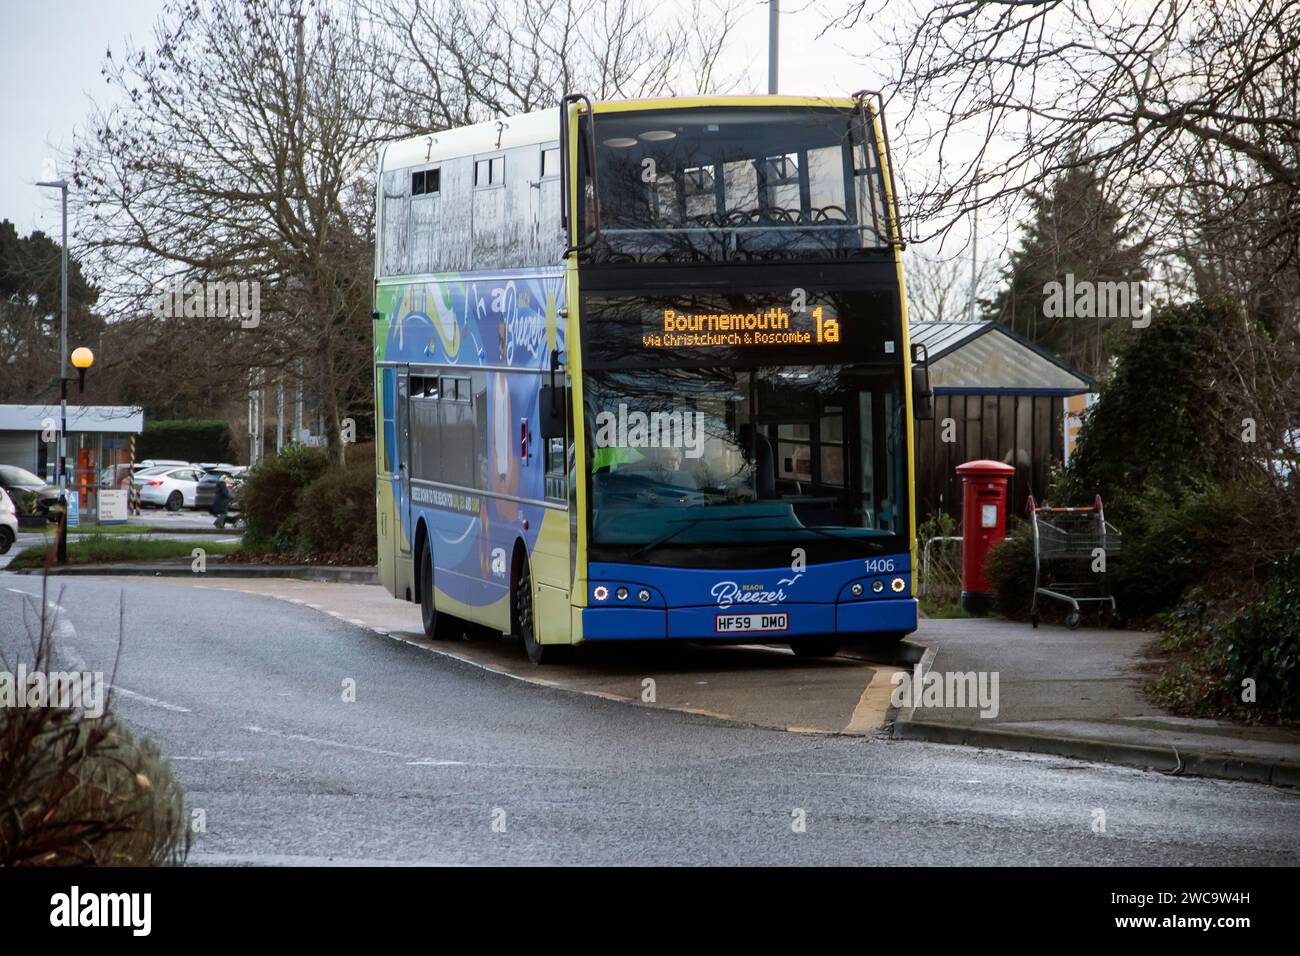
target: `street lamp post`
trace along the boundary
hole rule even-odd
[[[778,91],[779,23],[779,0],[769,0],[769,54],[768,77],[768,94],[775,95]]]
[[[57,555],[60,564],[67,564],[67,531],[68,497],[69,493],[79,493],[69,489],[65,483],[61,496],[63,508],[60,517],[60,527],[58,536]],[[93,364],[95,358],[91,349],[79,346],[71,355],[71,361],[78,373],[77,378],[79,394],[84,392],[85,374]],[[62,414],[60,426],[60,437],[62,442],[67,431],[67,389],[70,378],[66,376],[60,376]]]
[[[67,348],[68,326],[68,267],[67,212],[68,182],[64,179],[38,182],[36,186],[61,189],[62,225],[61,254],[61,314],[60,359],[59,375],[62,383],[62,404],[61,413],[63,424],[59,438],[56,484],[66,488],[66,386],[68,355]],[[81,379],[84,383],[84,369]]]

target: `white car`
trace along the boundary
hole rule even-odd
[[[188,465],[180,467],[158,467],[142,470],[131,479],[139,494],[139,499],[142,504],[165,508],[170,511],[177,511],[184,507],[195,507],[197,486],[202,474],[199,469]]]
[[[0,554],[6,553],[12,546],[17,537],[18,527],[16,508],[4,489],[0,487]]]

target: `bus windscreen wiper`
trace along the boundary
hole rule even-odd
[[[715,522],[724,522],[748,520],[755,520],[765,518],[770,519],[777,516],[768,513],[764,514],[747,514],[716,516],[702,516],[680,522],[680,526],[642,546],[629,555],[629,559],[638,557],[666,543],[681,533],[706,521]]]
[[[821,528],[805,526],[801,529],[838,541],[850,542],[856,544],[861,544],[870,554],[881,554],[885,549],[885,545],[881,542],[868,539],[851,537],[837,534]]]

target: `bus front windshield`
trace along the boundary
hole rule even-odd
[[[764,108],[731,106],[600,113],[596,118],[593,149],[596,171],[593,191],[586,150],[580,155],[584,180],[581,230],[600,236],[591,254],[596,261],[637,262],[755,261],[860,256],[880,248],[887,240],[879,161],[857,111],[831,108]]]
[[[587,373],[585,401],[590,470],[593,557],[609,560],[706,566],[713,560],[734,562],[740,550],[759,562],[785,557],[797,546],[832,561],[906,547],[905,433],[899,369],[856,365],[614,369]]]

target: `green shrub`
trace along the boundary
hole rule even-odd
[[[1150,498],[1153,488],[1161,497],[1178,503],[1185,489],[1199,490],[1215,473],[1215,466],[1222,456],[1240,456],[1241,444],[1236,437],[1205,425],[1237,409],[1238,398],[1215,382],[1208,365],[1232,323],[1227,309],[1196,303],[1160,307],[1152,313],[1150,327],[1124,332],[1118,344],[1114,367],[1084,419],[1076,449],[1049,499],[1056,503],[1091,504],[1095,494],[1102,494],[1111,520],[1128,521],[1130,503]]]
[[[176,419],[147,421],[136,448],[136,459],[172,458],[198,462],[231,462],[235,453],[228,422],[220,420]]]
[[[1289,720],[1300,718],[1300,550],[1274,565],[1260,598],[1234,615],[1213,632],[1212,658],[1215,662],[1214,673],[1223,673],[1226,689],[1239,700],[1244,680],[1255,681],[1256,696],[1255,705],[1271,717]]]
[[[1183,604],[1160,619],[1165,631],[1160,648],[1171,657],[1150,689],[1158,702],[1176,712],[1197,715],[1230,717],[1247,721],[1293,723],[1300,721],[1300,550],[1271,566],[1259,596],[1243,608],[1222,614],[1217,601],[1200,588],[1190,590]],[[1243,701],[1244,681],[1254,681],[1255,701]]]
[[[299,551],[299,516],[300,500],[303,490],[324,473],[329,463],[325,450],[298,445],[290,445],[278,454],[265,459],[251,470],[241,487],[239,502],[245,524],[243,544],[247,550],[290,552]]]
[[[1035,580],[1032,531],[1027,523],[1014,518],[1008,536],[990,551],[985,568],[986,575],[993,589],[995,610],[1004,616],[1021,620],[1028,616]]]
[[[367,565],[377,562],[375,483],[373,452],[367,445],[348,448],[348,464],[342,467],[331,467],[302,492],[299,507],[299,545],[315,558]]]
[[[1154,491],[1141,501],[1132,504],[1127,523],[1121,528],[1124,555],[1108,567],[1113,574],[1113,589],[1124,615],[1139,620],[1177,606],[1186,592],[1224,564],[1224,535],[1241,526],[1248,504],[1230,489],[1211,484],[1198,491],[1189,491],[1177,502]]]

